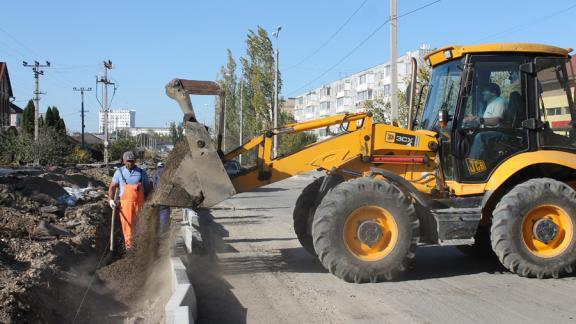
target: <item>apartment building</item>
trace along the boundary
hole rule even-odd
[[[365,110],[364,103],[368,100],[380,98],[386,102],[390,101],[391,89],[390,61],[353,74],[311,90],[295,97],[294,118],[299,122],[310,120],[346,112],[353,113]],[[431,51],[428,45],[422,45],[418,50],[408,52],[397,59],[397,78],[399,91],[405,91],[411,70],[411,58],[415,57],[419,65],[424,64],[424,56]],[[319,136],[325,136],[325,130],[319,130]]]
[[[117,110],[110,110],[108,114],[108,132],[111,133],[119,129],[134,128],[135,126],[135,117],[136,111],[127,109],[119,109]],[[104,112],[99,112],[99,132],[102,133],[104,132]]]

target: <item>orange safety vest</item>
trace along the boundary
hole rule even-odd
[[[123,193],[120,199],[120,218],[122,230],[126,247],[126,249],[130,249],[132,246],[132,236],[138,217],[139,212],[144,204],[144,190],[141,179],[137,184],[128,184],[121,170],[120,173],[124,182]]]

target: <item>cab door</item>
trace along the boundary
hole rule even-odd
[[[529,149],[527,133],[522,124],[527,115],[527,81],[526,74],[521,72],[520,66],[526,62],[525,56],[511,55],[471,55],[469,63],[473,72],[468,90],[460,101],[456,126],[454,130],[454,139],[453,150],[455,154],[459,182],[470,183],[478,183],[485,182],[492,171],[502,162],[510,157]]]
[[[536,82],[537,114],[538,122],[531,125],[537,133],[538,145],[539,149],[548,149],[568,151],[572,152],[576,151],[575,111],[574,106],[573,96],[575,89],[575,77],[572,65],[569,58],[535,58]]]

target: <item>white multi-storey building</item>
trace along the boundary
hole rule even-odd
[[[389,103],[391,90],[390,61],[367,69],[324,85],[297,96],[294,109],[294,117],[299,122],[320,118],[344,112],[350,113],[364,111],[364,103],[368,100],[379,98]],[[415,57],[419,65],[424,64],[424,56],[431,51],[428,45],[423,45],[417,50],[409,52],[397,59],[398,91],[404,91],[407,86],[406,82],[411,72],[411,57]],[[325,130],[320,130],[319,135],[324,136]]]
[[[135,118],[136,110],[121,109],[116,110],[110,110],[108,114],[108,132],[111,133],[119,129],[134,128],[135,126]],[[102,133],[104,132],[104,112],[99,112],[99,132]]]

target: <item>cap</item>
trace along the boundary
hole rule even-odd
[[[133,152],[131,151],[126,151],[123,155],[123,160],[126,161],[133,161],[135,160],[135,156]]]
[[[164,162],[158,162],[157,165],[157,167],[164,167]]]

